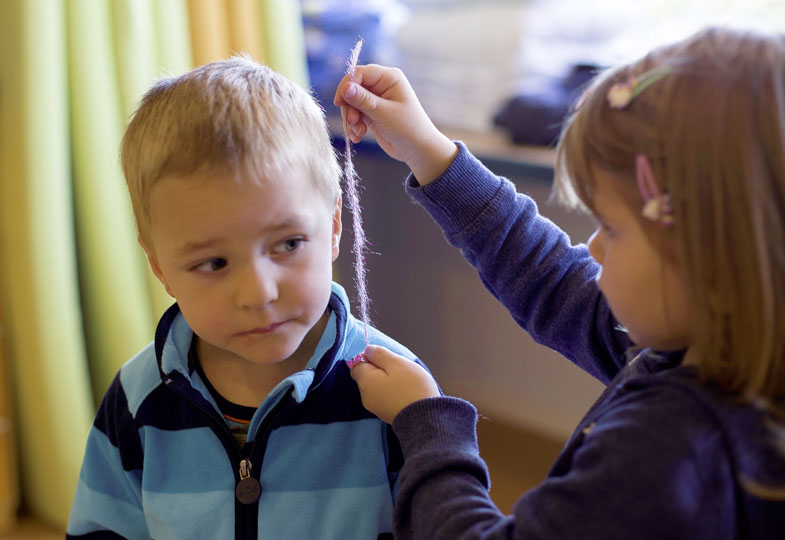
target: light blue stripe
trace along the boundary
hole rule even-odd
[[[373,344],[382,346],[397,354],[405,357],[411,360],[415,360],[416,356],[413,352],[403,345],[395,341],[387,335],[372,327],[369,330],[369,342]],[[355,325],[359,325],[361,323],[355,319],[354,321]]]
[[[266,540],[298,540],[375,539],[380,532],[392,532],[392,511],[393,503],[389,490],[381,487],[373,488],[352,488],[311,492],[265,493],[260,500],[259,530],[258,538]]]
[[[320,360],[333,346],[335,342],[337,334],[337,318],[333,310],[331,310],[328,320],[319,342],[316,347],[312,356],[307,364],[306,369],[315,370],[318,366]]]
[[[344,287],[337,282],[333,281],[331,285],[331,292],[336,294],[339,298],[341,302],[346,308],[348,313],[350,304],[349,299]]]
[[[205,539],[216,540],[233,539],[235,527],[234,518],[234,493],[205,491],[200,493],[182,494],[143,493],[146,519],[150,530],[150,537],[158,540],[181,539]],[[198,476],[201,471],[193,471],[193,475]]]
[[[100,530],[111,530],[130,540],[152,538],[146,527],[145,518],[140,507],[118,500],[111,496],[91,489],[83,482],[78,483],[75,499],[80,503],[73,505],[67,528],[67,533],[76,536]],[[96,516],[100,516],[100,523],[96,523]]]
[[[161,379],[154,351],[154,347],[152,343],[143,349],[123,366],[120,372],[120,381],[128,403],[128,408],[132,415],[136,416],[138,410],[142,403],[157,386],[161,384]]]
[[[141,484],[140,479],[141,471],[124,472],[122,465],[118,448],[113,445],[105,434],[98,429],[92,428],[89,436],[85,453],[84,463],[89,464],[87,468],[83,466],[80,476],[80,482],[92,491],[103,494],[119,501],[138,506],[140,502],[140,494]]]
[[[223,446],[210,428],[205,427],[170,431],[147,426],[142,428],[145,447],[144,478],[142,488],[145,492],[164,493],[195,493],[209,491],[226,491],[234,489],[234,473],[228,456]]]
[[[383,424],[375,418],[349,422],[341,422],[329,424],[307,424],[283,427],[276,430],[270,436],[261,474],[262,487],[266,491],[307,491],[340,488],[384,486],[389,490],[383,444]]]

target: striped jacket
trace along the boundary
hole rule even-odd
[[[187,357],[193,335],[176,304],[165,313],[158,326],[154,342],[123,366],[106,393],[91,430],[67,530],[67,538],[196,539],[366,539],[391,538],[393,497],[402,460],[398,442],[390,428],[363,408],[358,390],[344,361],[363,351],[365,341],[362,324],[351,315],[345,290],[333,283],[330,321],[307,368],[283,380],[256,410],[250,425],[245,448],[241,451],[203,381]],[[374,329],[369,329],[369,340],[418,361],[410,351]],[[259,498],[244,487],[261,487]]]

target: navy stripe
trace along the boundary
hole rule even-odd
[[[111,531],[97,531],[89,533],[82,535],[74,535],[66,534],[66,540],[115,540],[119,539],[121,540],[125,540],[123,537]]]
[[[162,368],[162,359],[163,349],[167,340],[171,326],[180,311],[179,305],[175,302],[162,316],[156,328],[154,342],[155,353],[159,369],[162,379],[167,377]]]
[[[291,414],[286,419],[285,425],[312,424],[325,424],[344,421],[348,422],[375,417],[363,407],[359,390],[355,381],[351,378],[349,369],[344,362],[338,362],[334,367],[324,378],[321,384],[308,393],[302,403],[295,407]]]
[[[143,452],[137,429],[138,426],[129,409],[126,395],[119,378],[119,372],[111,384],[104,397],[100,406],[94,422],[94,428],[105,434],[112,445],[118,448],[123,469],[127,471],[142,469],[143,463]]]
[[[319,385],[326,376],[330,374],[334,358],[339,344],[344,342],[346,329],[347,313],[345,306],[338,295],[333,291],[330,298],[329,305],[336,317],[336,337],[333,345],[320,360],[315,371],[312,387]]]
[[[387,445],[389,453],[387,470],[389,474],[398,473],[402,469],[404,460],[401,446],[397,437],[394,433],[392,426],[388,424],[386,427],[387,429]]]
[[[210,423],[204,414],[194,414],[194,405],[183,399],[172,389],[160,384],[142,403],[137,413],[137,421],[143,425],[171,431],[204,427],[209,427]],[[205,410],[217,415],[212,406],[200,393],[188,385],[188,387],[180,390],[185,390],[189,398],[200,405]],[[176,384],[178,378],[182,376],[178,373],[172,373],[172,385]]]

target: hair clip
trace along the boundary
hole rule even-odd
[[[626,81],[613,84],[608,91],[607,96],[608,102],[610,107],[616,109],[624,109],[639,95],[647,88],[671,72],[671,68],[667,66],[660,66],[637,76],[631,76]]]
[[[642,209],[642,215],[648,219],[658,222],[663,225],[670,226],[674,224],[670,195],[666,192],[661,192],[660,188],[656,181],[648,158],[643,154],[636,155],[636,176],[639,190],[644,201],[644,205]]]

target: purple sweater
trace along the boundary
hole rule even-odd
[[[453,165],[438,179],[422,188],[410,177],[406,189],[436,220],[446,237],[478,271],[485,286],[508,309],[515,320],[539,342],[557,350],[608,386],[574,431],[542,484],[520,496],[511,515],[503,515],[490,500],[488,471],[478,452],[476,434],[477,411],[468,402],[452,397],[429,398],[408,406],[394,420],[393,427],[403,446],[405,460],[395,511],[395,536],[402,539],[453,540],[474,538],[557,539],[785,539],[785,500],[767,502],[741,487],[742,478],[765,486],[785,488],[785,457],[774,445],[763,414],[755,407],[735,404],[731,398],[710,384],[700,384],[692,367],[681,366],[681,354],[660,354],[652,350],[633,351],[627,335],[619,329],[594,280],[598,267],[584,245],[572,246],[567,235],[538,213],[534,201],[516,191],[512,183],[491,173],[461,145]]]

